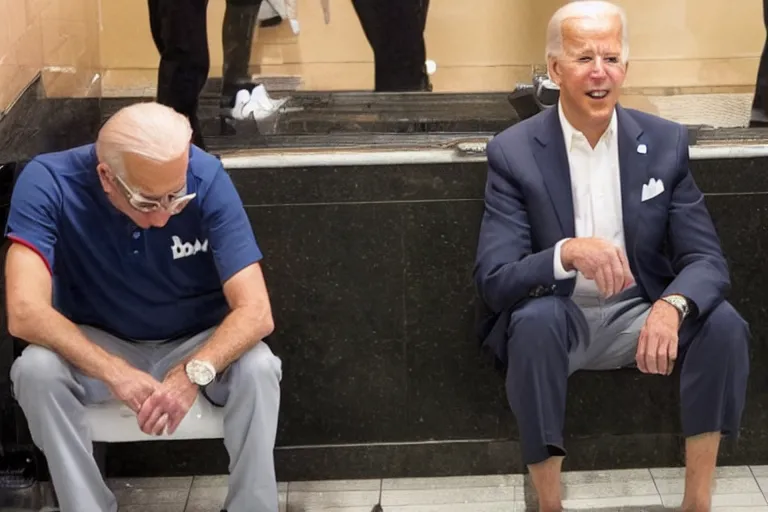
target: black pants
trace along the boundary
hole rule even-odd
[[[189,118],[193,131],[193,142],[200,147],[204,147],[202,135],[197,114],[199,98],[208,76],[210,64],[207,35],[207,0],[148,0],[150,24],[153,39],[161,57],[158,73],[157,86],[157,101],[174,109]]]
[[[768,0],[763,0],[763,6],[764,26],[767,32],[765,41],[760,60],[756,81],[755,94],[752,107],[753,109],[760,110],[766,115],[768,115]]]
[[[430,89],[425,67],[426,52],[423,34],[430,0],[353,0],[353,4],[367,39],[374,53],[375,75],[375,91],[382,92],[418,91]]]
[[[198,117],[199,98],[208,77],[210,62],[207,34],[207,0],[148,0],[150,24],[153,39],[161,57],[158,73],[157,101],[172,108],[188,117],[193,128],[193,142],[201,148],[205,148]],[[224,82],[222,96],[227,97],[235,93],[240,84],[251,81],[248,70],[253,33],[261,0],[228,0],[222,29]]]
[[[541,462],[553,455],[565,455],[562,433],[565,417],[568,370],[568,350],[573,321],[566,306],[570,298],[550,296],[532,299],[514,311],[509,320],[507,345],[495,355],[507,363],[506,391],[510,405],[517,420],[524,463],[528,465]],[[750,336],[748,325],[728,302],[723,302],[707,315],[685,323],[679,334],[678,362],[680,377],[681,415],[683,434],[687,437],[709,432],[721,432],[726,435],[737,436],[745,403],[749,365],[748,345]]]

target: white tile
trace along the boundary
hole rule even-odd
[[[473,487],[498,487],[523,486],[523,475],[517,475],[498,475],[476,476],[443,477],[419,478],[384,479],[382,485],[382,491],[393,490],[419,490],[449,488],[451,489]]]
[[[343,507],[330,506],[309,507],[306,505],[289,505],[286,512],[371,512],[372,505],[363,506]],[[208,512],[202,510],[198,512]]]
[[[727,507],[743,507],[766,506],[767,503],[762,493],[749,493],[745,494],[721,494],[712,496],[712,508]],[[682,504],[683,494],[666,495],[662,494],[662,501],[665,507],[678,507]]]
[[[761,476],[756,478],[756,480],[760,489],[764,494],[768,494],[768,476]]]
[[[191,488],[193,489],[199,487],[228,487],[228,475],[207,475],[205,476],[195,476],[192,482]],[[277,482],[278,492],[286,492],[288,486],[287,482]]]
[[[768,465],[759,465],[755,466],[750,466],[750,468],[755,477],[768,477]]]
[[[748,477],[752,476],[749,466],[723,466],[715,468],[715,478],[731,478]],[[653,468],[649,470],[655,479],[674,478],[684,478],[685,474],[685,467],[679,467],[675,468]]]
[[[114,493],[120,506],[127,505],[152,504],[157,504],[164,503],[168,504],[181,503],[186,503],[189,492],[187,489],[168,489],[150,488],[146,489],[136,488],[128,489],[115,490]]]
[[[192,481],[192,477],[167,477],[165,478],[144,478],[122,479],[110,479],[108,484],[113,491],[120,506],[134,505],[167,504],[171,507],[178,503],[185,504],[189,494]]]
[[[193,486],[189,494],[189,502],[196,502],[201,501],[218,503],[220,505],[224,503],[228,492],[228,487],[224,486],[215,487],[209,486],[199,486],[197,487]]]
[[[141,478],[112,478],[107,480],[108,485],[112,490],[138,488],[144,489],[163,488],[184,488],[189,489],[193,480],[192,476],[186,477],[173,477]]]
[[[381,499],[382,506],[387,509],[391,506],[451,504],[478,503],[490,503],[503,502],[509,504],[513,503],[518,495],[518,501],[522,501],[523,495],[513,486],[498,486],[494,487],[468,487],[433,489],[388,490],[382,492]]]
[[[512,503],[480,503],[458,504],[420,505],[394,506],[387,506],[384,512],[526,512],[526,504],[523,502],[516,502]],[[364,512],[370,512],[369,509]]]
[[[218,512],[223,507],[226,495],[222,496],[203,496],[193,500],[191,496],[189,502],[184,512]],[[279,495],[279,512],[286,512],[287,508],[287,493],[282,491]],[[122,507],[120,512],[123,512]]]
[[[290,492],[314,492],[337,491],[370,491],[374,490],[378,492],[381,487],[381,480],[377,479],[359,480],[332,480],[310,481],[290,482],[288,486]]]
[[[563,500],[580,499],[595,499],[621,497],[644,496],[659,496],[652,479],[647,480],[635,481],[626,481],[574,484],[565,484],[563,487]]]
[[[711,512],[768,512],[768,505],[763,506],[742,506],[744,507],[737,506],[733,506],[713,507]]]
[[[185,512],[185,502],[181,502],[179,503],[146,504],[122,505],[119,507],[120,512]]]
[[[652,481],[650,473],[647,469],[627,469],[623,470],[587,471],[571,471],[562,473],[561,481],[565,484],[582,484],[620,482],[639,481]]]
[[[586,510],[603,509],[614,509],[622,507],[631,507],[658,506],[662,504],[660,496],[657,494],[653,495],[594,498],[571,499],[563,500],[563,508],[570,509]]]
[[[715,478],[713,484],[713,495],[721,495],[742,494],[757,493],[761,492],[757,482],[752,476],[744,478]],[[683,494],[685,490],[685,482],[684,478],[657,478],[655,480],[658,491],[661,495],[666,495]]]
[[[292,486],[293,482],[289,483],[288,502],[288,508],[289,512],[296,510],[303,512],[310,512],[314,510],[332,510],[336,508],[353,507],[367,507],[366,512],[370,512],[371,508],[379,501],[379,490],[355,491],[295,491]]]

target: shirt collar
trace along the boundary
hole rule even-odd
[[[585,137],[581,132],[576,130],[565,117],[560,100],[557,105],[559,118],[567,151],[571,151],[574,138],[578,136],[585,139]],[[609,126],[601,137],[600,142],[605,141],[609,143],[616,138],[616,134],[617,118],[616,109],[614,108]]]

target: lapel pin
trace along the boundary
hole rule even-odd
[[[646,154],[647,152],[647,147],[645,144],[641,144],[637,146],[637,152],[640,154]]]

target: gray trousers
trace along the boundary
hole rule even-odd
[[[638,295],[637,287],[633,287],[608,299],[590,296],[573,296],[570,305],[574,310],[571,316],[573,335],[568,354],[569,375],[579,370],[610,370],[634,365],[639,335],[650,311],[651,305]]]
[[[11,372],[14,394],[26,416],[33,441],[45,455],[62,512],[116,512],[116,499],[105,483],[93,457],[92,439],[85,418],[85,406],[113,399],[106,385],[102,382],[84,375],[54,352],[39,346],[29,345],[14,363]],[[224,443],[229,455],[229,491],[224,505],[228,512],[278,512],[278,495],[273,456],[280,398],[281,362],[265,343],[260,342],[223,372],[205,390],[211,401],[224,407]],[[185,339],[162,342],[131,343],[91,327],[79,326],[88,339],[159,380],[172,368],[208,339],[213,329]]]

